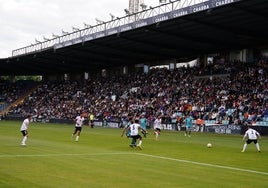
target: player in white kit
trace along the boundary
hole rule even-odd
[[[32,116],[30,115],[28,115],[26,119],[25,118],[21,126],[20,131],[22,133],[23,137],[21,144],[22,146],[26,146],[26,142],[28,138],[28,127],[30,123]]]
[[[158,140],[159,139],[160,131],[161,133],[162,124],[162,120],[160,114],[155,120],[153,124],[154,128],[155,140]]]
[[[259,133],[260,132],[258,132],[255,130],[249,127],[248,126],[248,130],[245,133],[243,138],[243,142],[246,138],[248,138],[246,142],[244,143],[242,151],[243,153],[246,149],[247,145],[251,143],[251,142],[255,142],[254,143],[259,153],[261,151],[260,148],[258,141],[259,139],[260,141],[261,137]]]
[[[75,123],[75,129],[72,135],[73,138],[76,134],[75,142],[76,141],[78,141],[79,140],[80,134],[82,130],[83,123],[87,114],[85,113],[87,112],[82,112],[81,114],[74,119]]]
[[[136,119],[127,129],[131,130],[130,131],[130,136],[134,141],[135,144],[138,141],[137,147],[140,149],[142,149],[142,137],[139,133],[139,129],[144,130],[142,131],[147,131],[143,129],[139,123],[139,119]],[[136,144],[132,146],[130,145],[132,147],[136,145]]]

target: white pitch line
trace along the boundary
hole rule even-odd
[[[184,160],[172,158],[159,156],[146,154],[138,153],[135,154],[137,155],[144,156],[154,158],[162,159],[167,160],[180,162],[185,163],[189,163],[197,165],[207,166],[217,168],[227,169],[232,170],[246,172],[257,174],[266,175],[268,175],[268,172],[264,172],[252,170],[245,169],[233,167],[218,165],[211,164],[207,163],[196,162],[194,161]]]
[[[268,172],[264,172],[251,170],[239,168],[231,167],[227,166],[217,165],[206,163],[197,162],[193,161],[179,159],[166,157],[154,155],[138,153],[120,152],[116,153],[103,153],[79,154],[42,154],[24,155],[20,154],[16,155],[0,155],[0,159],[3,158],[7,158],[26,157],[55,157],[62,156],[91,156],[110,155],[131,155],[136,154],[136,155],[148,157],[162,159],[167,160],[180,162],[185,163],[190,163],[192,164],[205,166],[217,168],[233,170],[238,171],[253,173],[255,174],[268,175]]]

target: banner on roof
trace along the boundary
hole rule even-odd
[[[81,38],[77,39],[74,39],[57,44],[54,45],[54,49],[56,49],[76,44],[79,42],[84,42],[92,40],[103,37],[121,33],[121,32],[125,32],[130,30],[139,28],[147,26],[176,18],[203,11],[208,11],[214,8],[215,8],[233,3],[237,2],[242,0],[208,0],[208,1],[196,4],[191,6],[185,7],[161,14],[151,17],[137,20],[134,22],[119,26],[109,29],[86,35]]]

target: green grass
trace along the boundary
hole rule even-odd
[[[143,150],[133,149],[129,147],[130,140],[125,137],[120,137],[122,129],[96,127],[92,129],[84,126],[79,142],[72,141],[71,134],[74,129],[73,125],[31,123],[29,130],[29,137],[26,147],[19,146],[23,135],[18,131],[22,122],[12,121],[0,121],[0,188],[15,187],[21,188],[25,187],[70,188],[82,187],[101,188],[113,187],[122,188],[150,187],[158,188],[162,187],[175,188],[181,187],[186,188],[250,188],[254,187],[263,188],[268,187],[268,142],[265,136],[260,143],[262,153],[257,152],[254,144],[249,145],[245,153],[241,153],[242,145],[242,135],[226,135],[202,133],[193,133],[191,138],[185,137],[182,132],[163,131],[159,141],[155,141],[152,131],[143,141]],[[212,148],[205,147],[208,142],[213,144]]]

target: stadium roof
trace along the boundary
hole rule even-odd
[[[206,10],[167,20],[157,23],[107,36],[57,49],[51,48],[38,52],[6,58],[7,59],[0,59],[0,75],[39,75],[82,72],[92,71],[123,65],[129,65],[143,63],[152,63],[174,58],[178,59],[188,57],[196,57],[203,54],[247,48],[264,47],[268,47],[268,39],[267,35],[268,27],[268,15],[267,17],[268,4],[268,0],[242,0],[228,5]],[[220,2],[227,2],[233,0],[223,0]]]

